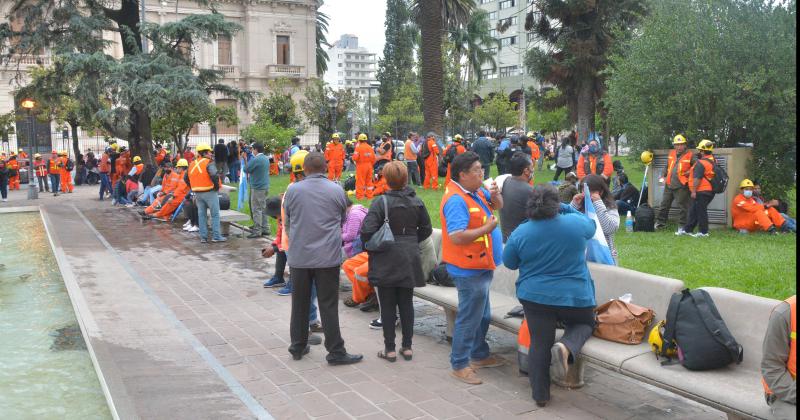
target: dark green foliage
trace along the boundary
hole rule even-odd
[[[416,65],[413,58],[413,52],[415,43],[419,30],[412,22],[407,0],[387,0],[385,37],[386,41],[383,53],[383,57],[378,61],[377,78],[381,85],[379,89],[379,101],[378,110],[381,115],[386,113],[390,103],[394,100],[397,93],[404,86],[416,83],[416,77],[413,71]]]

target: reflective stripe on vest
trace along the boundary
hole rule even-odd
[[[676,150],[672,150],[668,157],[667,173],[665,185],[670,185],[673,167],[677,164],[677,168],[676,172],[680,184],[685,185],[689,182],[690,176],[692,153],[689,151],[686,152],[678,159]]]
[[[793,295],[784,301],[790,305],[790,335],[789,333],[790,346],[788,359],[786,364],[788,372],[789,372],[793,379],[796,379],[796,307],[796,295]],[[767,395],[772,395],[773,393],[762,375],[762,384]]]
[[[207,171],[207,167],[210,162],[208,158],[203,157],[193,162],[190,166],[189,179],[192,191],[199,192],[204,192],[211,191],[214,186],[210,176]]]
[[[478,228],[485,223],[489,215],[471,195],[467,194],[454,182],[450,182],[442,199],[440,213],[443,228],[442,243],[442,261],[464,269],[496,269],[492,252],[492,239],[490,234],[483,235],[475,239],[472,243],[464,245],[454,245],[446,231],[446,218],[443,211],[444,204],[454,195],[461,196],[469,210],[469,219],[466,230]],[[487,209],[491,208],[480,192],[477,197]]]

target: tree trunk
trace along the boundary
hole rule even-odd
[[[137,106],[131,107],[130,125],[131,129],[129,140],[130,149],[133,156],[140,156],[143,163],[155,164],[152,149],[151,127],[149,115],[143,111],[139,111]]]
[[[71,130],[72,144],[74,155],[76,158],[81,154],[80,149],[78,133],[78,125],[77,121],[66,121],[69,123]]]
[[[593,124],[595,109],[595,102],[593,84],[592,79],[587,77],[579,82],[577,94],[577,134],[579,146],[583,142],[588,142],[589,133]]]
[[[443,22],[440,1],[426,0],[420,2],[420,25],[421,36],[420,55],[422,60],[421,65],[421,78],[424,122],[423,127],[425,132],[432,131],[439,135],[443,134],[444,100],[442,49],[442,36]]]

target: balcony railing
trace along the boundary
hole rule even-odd
[[[304,72],[304,66],[294,65],[271,64],[267,66],[267,73],[269,76],[282,77],[302,77]]]
[[[238,74],[238,66],[230,65],[213,65],[212,68],[214,70],[220,71],[223,73],[224,77],[229,77]]]
[[[36,65],[47,66],[51,64],[51,60],[50,56],[42,55],[27,55],[20,57],[19,62],[23,65]]]

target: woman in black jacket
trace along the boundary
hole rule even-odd
[[[426,277],[422,270],[418,243],[429,237],[432,232],[431,221],[424,203],[416,195],[415,191],[407,186],[408,178],[407,166],[401,161],[392,161],[383,167],[383,176],[390,190],[385,193],[385,202],[388,207],[389,224],[395,241],[385,251],[379,252],[368,251],[368,281],[375,289],[379,300],[385,348],[377,356],[393,363],[397,357],[395,346],[395,332],[396,312],[399,308],[402,335],[402,342],[400,353],[405,360],[411,360],[414,317],[413,300],[413,287],[424,287]],[[362,225],[361,232],[362,243],[366,244],[385,222],[384,197],[377,197],[373,201]]]

